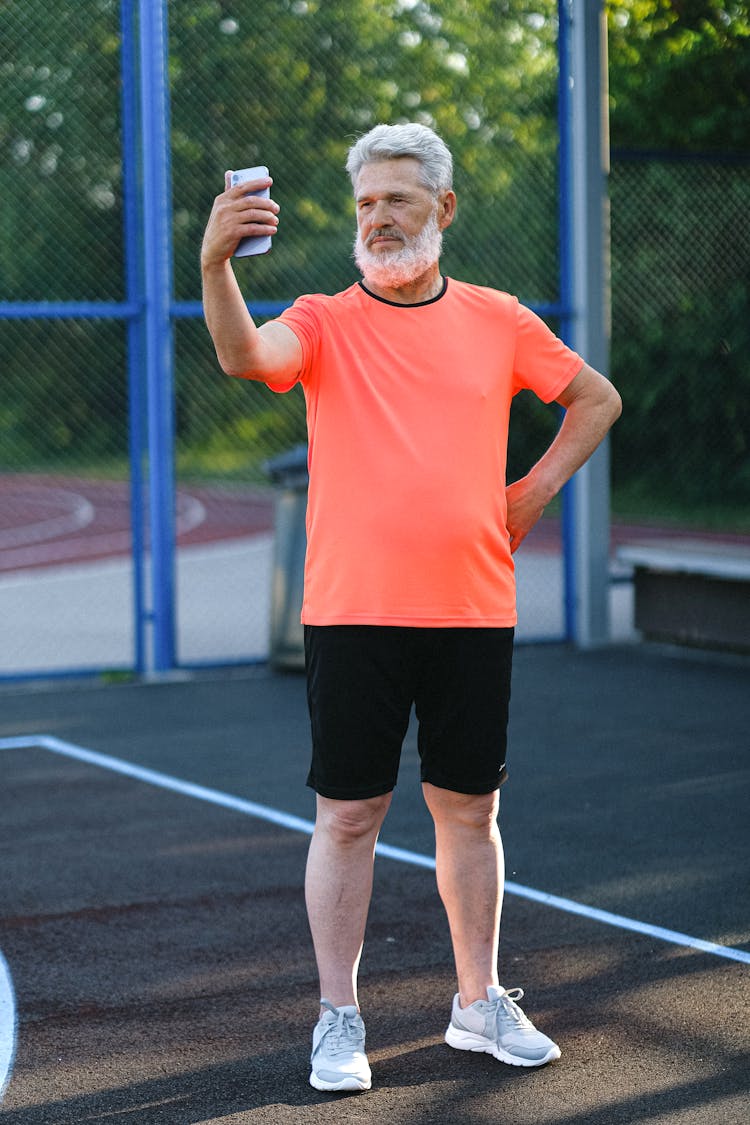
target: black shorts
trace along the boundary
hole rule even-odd
[[[312,731],[312,762],[307,784],[324,797],[344,800],[363,799],[388,793],[395,787],[403,743],[413,703],[419,726],[418,741],[422,780],[441,788],[468,794],[490,793],[504,782],[513,641],[513,628],[415,628],[365,625],[305,626],[307,689]]]

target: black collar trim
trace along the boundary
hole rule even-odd
[[[406,304],[399,302],[394,302],[381,297],[371,292],[366,286],[363,281],[359,281],[358,284],[368,297],[394,307],[401,308],[414,308],[421,307],[432,304],[441,299],[447,290],[448,278],[444,276],[441,291],[435,296],[425,301]]]

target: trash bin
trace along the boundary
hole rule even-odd
[[[304,633],[300,618],[302,604],[306,545],[306,515],[308,484],[307,444],[301,444],[265,463],[264,469],[274,484],[278,485],[275,503],[275,528],[270,625],[270,663],[277,668],[300,670],[304,668]]]

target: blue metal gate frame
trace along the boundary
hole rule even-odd
[[[126,322],[129,402],[129,439],[134,617],[133,671],[138,675],[177,668],[175,592],[174,359],[173,320],[203,316],[201,303],[173,301],[170,133],[167,0],[120,0],[125,277],[124,302],[34,302],[0,303],[0,319],[117,319]],[[577,0],[558,0],[559,32],[558,50],[559,210],[560,299],[556,302],[533,306],[540,315],[559,318],[563,338],[574,336],[574,214],[571,203],[573,115],[571,105],[571,24]],[[565,584],[564,636],[549,639],[576,640],[576,573],[574,496],[569,486],[563,496],[563,549]],[[288,301],[254,303],[254,311],[269,316],[283,309]],[[600,0],[580,0],[581,5],[600,7]]]

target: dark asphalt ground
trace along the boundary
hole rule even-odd
[[[746,1125],[750,1118],[750,966],[507,896],[501,946],[501,981],[526,990],[525,1009],[562,1046],[562,1060],[540,1071],[508,1068],[490,1058],[453,1051],[442,1043],[454,983],[447,929],[431,871],[381,857],[360,980],[375,1085],[369,1094],[343,1097],[318,1093],[307,1084],[309,1044],[318,996],[301,890],[308,838],[293,831],[33,746],[0,751],[0,947],[12,974],[18,1009],[18,1048],[3,1106],[3,1125],[129,1122],[138,1125],[294,1125],[329,1122],[543,1125]],[[509,880],[704,939],[750,950],[750,828],[750,660],[637,645],[586,654],[555,646],[516,650],[509,778],[500,808]],[[303,678],[250,669],[145,685],[4,687],[0,693],[0,739],[43,734],[308,818],[313,814],[313,795],[303,786],[309,749]],[[400,784],[382,839],[421,854],[433,854],[432,830],[421,800],[413,730],[405,748]]]

